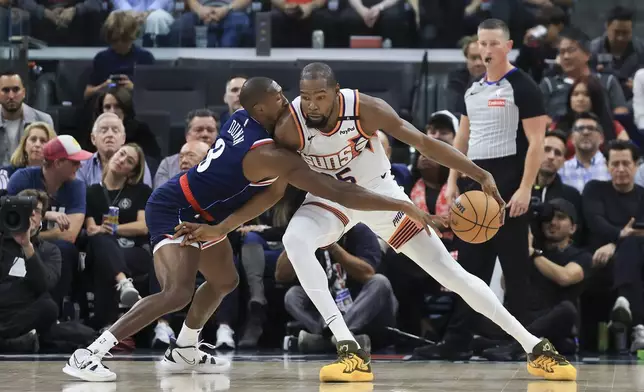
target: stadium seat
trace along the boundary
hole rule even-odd
[[[208,73],[206,69],[197,67],[186,67],[156,66],[136,66],[134,76],[136,82],[134,86],[134,105],[138,112],[147,111],[167,111],[170,115],[170,122],[172,126],[182,126],[187,113],[196,108],[206,107],[206,94],[207,90],[205,82]]]

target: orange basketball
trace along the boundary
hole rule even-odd
[[[485,242],[492,238],[499,231],[499,213],[503,213],[495,199],[481,191],[469,191],[459,196],[451,206],[450,222],[451,230],[461,239],[465,242],[477,244]]]

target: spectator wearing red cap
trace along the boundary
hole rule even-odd
[[[84,222],[86,205],[86,185],[81,181],[76,179],[76,173],[80,166],[80,162],[92,158],[92,153],[83,150],[75,139],[68,135],[61,135],[45,144],[43,151],[45,162],[42,167],[29,167],[18,170],[10,179],[7,190],[10,195],[15,195],[26,189],[33,189],[45,191],[50,198],[50,210],[45,213],[44,220],[48,221],[39,236],[40,239],[52,242],[60,248],[63,260],[61,278],[57,286],[52,293],[52,297],[61,305],[63,297],[68,293],[74,268],[78,259],[78,252],[74,244]]]

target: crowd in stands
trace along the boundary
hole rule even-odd
[[[53,326],[75,321],[100,332],[142,297],[161,290],[154,272],[144,212],[147,199],[155,188],[201,161],[231,113],[240,108],[239,93],[245,77],[234,76],[221,88],[227,109],[221,114],[202,107],[185,114],[185,142],[176,155],[163,156],[150,126],[137,118],[133,102],[133,68],[138,64],[154,64],[152,53],[134,44],[140,31],[153,46],[176,34],[193,46],[202,25],[208,26],[205,36],[209,46],[238,46],[250,25],[247,0],[186,1],[186,12],[178,15],[172,2],[123,0],[111,2],[102,33],[110,46],[95,57],[90,80],[84,91],[86,119],[76,136],[57,135],[51,116],[27,106],[22,78],[11,70],[0,75],[0,188],[8,193],[37,196],[30,234],[3,239],[0,265],[0,352],[31,352],[50,347]],[[435,39],[449,46],[473,29],[441,34],[455,26],[443,26],[439,13],[463,15],[475,28],[477,19],[513,14],[510,25],[517,42],[523,42],[516,64],[539,82],[550,121],[544,144],[544,159],[534,184],[531,207],[530,261],[534,266],[530,284],[538,303],[527,303],[531,316],[526,325],[533,334],[550,338],[563,353],[606,350],[606,329],[619,338],[610,344],[616,351],[644,350],[644,171],[639,150],[644,130],[644,42],[633,35],[633,11],[616,6],[607,17],[605,34],[593,40],[569,23],[570,1],[549,1],[559,8],[524,2],[473,1],[468,5],[445,4],[433,10],[415,6],[420,24],[432,22],[438,27]],[[281,243],[285,228],[304,195],[293,187],[274,208],[230,234],[241,284],[226,297],[204,332],[205,339],[214,341],[217,349],[280,347],[285,336],[294,335],[301,352],[333,351],[331,334],[301,287]],[[451,311],[452,295],[404,256],[396,253],[362,224],[356,226],[330,247],[315,254],[329,276],[329,286],[351,329],[363,347],[382,348],[395,344],[409,344],[393,328],[440,342]],[[272,2],[275,23],[294,29],[282,39],[300,37],[302,47],[319,24],[347,21],[335,44],[347,47],[348,32],[374,29],[398,45],[407,38],[398,27],[406,16],[402,1],[315,1],[299,5],[276,0]],[[450,145],[458,129],[467,87],[481,80],[485,71],[475,35],[461,39],[465,67],[450,71],[444,108],[431,115],[423,132]],[[64,35],[86,40],[91,19],[105,10],[99,1],[52,3],[24,0],[12,5],[28,13],[31,29],[55,40]],[[415,204],[432,214],[447,215],[450,210],[444,195],[449,169],[414,153],[406,161],[392,163],[392,173]],[[477,339],[461,352],[444,353],[435,346],[418,347],[414,354],[426,358],[463,359],[475,354],[494,360],[518,359],[526,353],[495,327],[482,320],[476,327]],[[117,347],[123,351],[139,347],[165,348],[182,320],[182,311],[167,316]],[[446,228],[442,240],[458,262],[459,240]],[[119,208],[118,225],[108,219],[111,206]],[[383,132],[378,138],[391,156],[390,140]]]
[[[0,5],[0,26],[5,26],[0,34],[0,42],[8,30],[11,35],[29,35],[53,46],[101,46],[100,25],[115,14],[127,19],[125,31],[132,32],[142,45],[153,47],[248,47],[254,44],[255,12],[269,12],[272,26],[272,45],[276,47],[312,47],[312,32],[323,31],[325,47],[349,47],[352,36],[381,36],[381,44],[389,39],[392,47],[421,47],[454,48],[461,37],[475,33],[477,24],[488,16],[508,21],[514,41],[522,43],[526,29],[535,26],[555,8],[564,16],[568,16],[575,0],[469,0],[465,1],[373,0],[161,0],[70,0],[60,1],[38,0],[1,0]]]

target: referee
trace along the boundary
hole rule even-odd
[[[542,160],[544,138],[547,121],[541,93],[538,86],[526,73],[510,64],[507,57],[512,47],[507,25],[498,19],[487,19],[478,26],[478,44],[487,71],[481,80],[475,82],[465,93],[465,112],[461,118],[459,131],[454,140],[455,147],[493,175],[503,199],[508,200],[505,223],[492,240],[482,244],[470,244],[458,241],[458,262],[469,272],[490,283],[497,255],[501,264],[505,281],[505,305],[512,314],[525,325],[527,321],[526,314],[531,308],[528,286],[531,261],[528,254],[529,206],[532,187]],[[419,348],[416,353],[421,356],[434,359],[466,360],[471,356],[472,325],[477,325],[476,314],[462,299],[458,298],[444,340],[436,345]],[[460,178],[459,173],[451,170],[445,195],[449,203],[461,192],[477,189],[477,184],[468,179]]]

